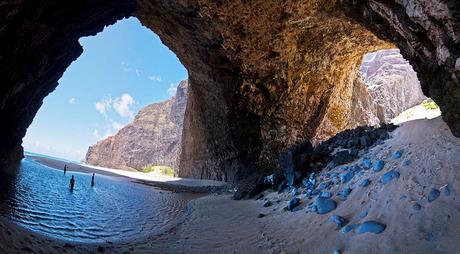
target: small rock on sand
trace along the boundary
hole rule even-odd
[[[343,173],[340,175],[340,179],[342,183],[346,183],[350,181],[353,177],[354,176],[353,172],[349,171],[351,172]]]
[[[340,216],[336,215],[332,215],[330,218],[330,221],[334,222],[336,224],[336,228],[338,229],[341,228],[349,222],[344,218]]]
[[[440,191],[436,189],[432,189],[428,195],[427,200],[428,198],[428,202],[431,202],[437,199],[440,195]]]
[[[367,177],[367,179],[365,179],[361,182],[359,186],[363,187],[367,187],[370,183],[370,181]]]
[[[401,150],[399,150],[393,153],[391,158],[393,159],[397,159],[401,158],[401,157],[403,153],[403,151]]]
[[[346,234],[354,229],[360,225],[358,224],[349,224],[351,225],[347,225],[343,227],[341,231],[342,231],[342,233]]]
[[[390,182],[395,179],[399,178],[400,177],[400,173],[398,171],[392,170],[382,175],[381,180],[382,183],[385,184],[389,183]]]
[[[405,167],[410,165],[411,163],[411,161],[409,160],[404,160],[402,164],[404,167],[405,165]]]
[[[373,170],[376,172],[378,172],[382,170],[385,164],[386,163],[382,160],[378,160],[373,166]]]
[[[326,198],[318,197],[316,201],[316,206],[318,215],[319,214],[325,214],[335,209],[337,205],[335,201],[331,199]]]
[[[363,223],[362,223],[359,229],[359,232],[360,234],[365,233],[370,233],[379,234],[383,232],[385,230],[386,226],[387,225],[374,221],[367,221]]]

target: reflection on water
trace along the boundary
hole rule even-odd
[[[2,214],[24,227],[53,237],[82,242],[126,241],[132,239],[158,233],[170,226],[177,220],[186,204],[193,196],[189,194],[177,194],[165,191],[161,191],[145,186],[133,183],[121,178],[96,175],[95,186],[91,188],[91,174],[68,172],[65,176],[62,171],[48,167],[27,158],[22,160],[20,169],[15,179],[1,184],[2,188],[1,197],[2,202],[1,209]],[[69,182],[71,175],[75,175],[75,187],[72,194],[69,190]]]

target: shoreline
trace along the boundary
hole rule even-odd
[[[209,193],[220,192],[225,192],[229,187],[227,183],[218,181],[208,180],[192,179],[172,177],[154,173],[147,173],[114,169],[62,161],[61,160],[37,156],[31,155],[25,155],[26,158],[29,158],[43,165],[59,170],[63,170],[65,164],[67,167],[67,173],[76,172],[90,174],[95,173],[97,178],[97,174],[113,177],[118,177],[125,178],[131,182],[145,185],[173,192]]]

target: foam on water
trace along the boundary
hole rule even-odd
[[[21,165],[16,178],[7,184],[2,184],[1,199],[2,203],[1,208],[2,214],[25,228],[53,237],[80,242],[101,242],[110,241],[114,242],[127,241],[137,238],[142,238],[162,232],[176,223],[187,202],[198,196],[189,194],[178,194],[159,190],[131,182],[123,178],[96,175],[95,186],[91,187],[91,174],[68,172],[65,176],[62,170],[58,170],[48,167],[27,158],[22,160]],[[72,193],[69,189],[69,182],[72,174],[75,178],[75,187]]]

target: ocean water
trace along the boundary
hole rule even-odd
[[[38,163],[29,158],[24,158],[16,178],[1,185],[0,197],[1,201],[0,212],[11,220],[28,229],[51,237],[78,242],[126,242],[134,239],[143,238],[160,233],[174,225],[178,220],[188,201],[198,196],[190,194],[181,194],[155,189],[151,187],[131,182],[125,178],[96,175],[95,186],[91,188],[91,174],[68,172],[65,176],[62,170],[57,170]],[[70,192],[69,183],[72,174],[75,178],[74,192]]]

